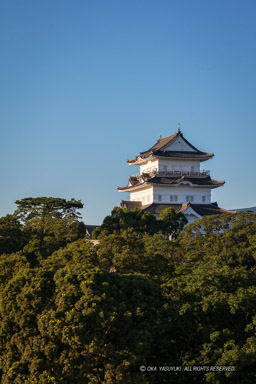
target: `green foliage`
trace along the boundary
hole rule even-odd
[[[123,231],[132,230],[139,234],[147,234],[152,235],[158,232],[176,237],[183,228],[187,221],[185,217],[181,212],[177,212],[172,208],[168,208],[162,211],[160,215],[160,220],[157,220],[155,216],[150,213],[139,208],[130,209],[114,207],[110,215],[105,218],[101,227],[97,228],[94,232],[94,237],[97,238],[102,234],[106,235],[110,235],[114,233],[119,234]]]
[[[166,274],[169,276],[170,264],[170,254],[172,251],[172,247],[170,247],[170,241],[165,239],[160,233],[157,233],[152,236],[148,234],[142,236],[132,229],[124,230],[119,234],[114,233],[107,236],[102,233],[100,237],[100,243],[97,249],[100,263],[103,268],[108,271],[114,271],[123,274],[133,273],[142,275],[148,278],[161,281]]]
[[[49,216],[57,218],[76,218],[81,215],[76,211],[84,207],[80,200],[76,200],[72,198],[70,201],[62,198],[44,197],[40,197],[34,198],[30,197],[15,201],[18,207],[15,213],[16,213],[17,217],[23,221],[26,221],[35,218],[44,218],[45,216]]]
[[[127,276],[101,271],[95,266],[97,257],[90,244],[80,240],[75,243],[68,245],[66,249],[60,250],[46,260],[37,268],[23,268],[12,277],[1,292],[0,313],[1,326],[0,337],[0,364],[3,383],[43,382],[48,378],[59,383],[129,383],[137,382],[141,374],[136,367],[150,355],[152,342],[157,324],[158,312],[162,305],[161,291],[160,287],[139,276]]]
[[[65,199],[48,197],[40,197],[36,198],[26,198],[15,202],[19,206],[13,215],[8,215],[0,219],[0,253],[11,253],[21,249],[29,261],[35,264],[41,259],[49,256],[56,250],[77,239],[85,236],[86,229],[84,223],[77,220],[80,214],[76,211],[84,206],[82,203],[74,199],[67,201]]]
[[[177,212],[171,207],[163,210],[160,214],[160,219],[159,224],[162,231],[164,233],[168,235],[172,238],[176,238],[177,236],[181,231],[187,223],[187,219],[186,218],[181,212]]]
[[[241,265],[253,266],[255,263],[255,241],[256,227],[255,214],[251,214],[247,212],[240,212],[237,214],[224,214],[219,216],[205,217],[186,227],[180,243],[182,252],[185,251],[185,257],[195,261],[200,260],[205,257],[212,261],[216,256],[222,263],[232,266]]]
[[[179,238],[176,257],[180,257],[180,263],[176,267],[172,278],[162,286],[168,302],[169,311],[173,315],[173,303],[175,303],[176,313],[176,318],[175,322],[178,330],[176,342],[177,352],[184,364],[188,365],[225,366],[235,366],[235,372],[213,372],[205,374],[205,381],[211,383],[251,383],[255,381],[255,366],[256,362],[255,347],[255,326],[256,280],[255,249],[252,245],[256,230],[255,215],[243,212],[238,214],[206,217],[185,228],[183,235]]]
[[[83,222],[80,222],[76,219],[71,217],[57,218],[47,216],[42,219],[40,218],[34,218],[29,220],[24,227],[24,235],[27,239],[27,243],[23,250],[29,259],[30,260],[37,260],[41,258],[46,258],[61,247],[64,247],[68,243],[85,236],[85,226]]]
[[[97,233],[99,243],[95,245],[84,237],[84,226],[72,213],[59,208],[59,199],[47,200],[40,198],[36,202],[29,199],[20,204],[19,213],[0,219],[0,228],[3,238],[0,262],[0,382],[4,384],[99,384],[130,384],[139,382],[143,384],[174,383],[183,384],[192,383],[248,384],[256,382],[256,225],[255,214],[243,213],[206,217],[189,225],[182,231],[185,221],[183,216],[170,209],[162,213],[160,220],[140,210],[129,211],[115,208]],[[225,372],[139,372],[139,365],[152,366],[233,366],[236,370]],[[24,218],[21,222],[16,217]]]
[[[10,253],[15,252],[21,249],[24,243],[23,240],[22,227],[20,223],[17,218],[13,215],[7,215],[4,217],[0,218],[0,254],[6,253]]]
[[[0,261],[0,291],[4,288],[11,279],[17,274],[19,270],[26,268],[29,268],[29,264],[26,258],[22,253],[23,252],[16,252],[18,253],[6,254],[1,256]]]
[[[134,208],[133,210],[124,208],[124,209],[115,206],[111,213],[111,216],[107,216],[103,221],[102,227],[97,228],[94,232],[94,236],[98,237],[103,231],[104,235],[109,235],[115,233],[119,233],[124,230],[129,230],[133,229],[138,233],[147,233],[152,234],[158,231],[158,227],[157,220],[153,215],[148,212],[144,212],[138,208]]]

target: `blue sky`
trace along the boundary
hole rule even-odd
[[[1,49],[0,94],[0,157],[1,191],[0,216],[14,212],[15,200],[31,196],[50,196],[81,199],[85,206],[82,213],[87,224],[100,224],[102,220],[121,199],[128,199],[128,194],[118,192],[116,187],[126,185],[129,175],[137,172],[136,167],[129,166],[125,161],[154,144],[161,132],[165,136],[175,133],[179,121],[184,136],[199,149],[215,153],[214,159],[202,164],[202,168],[210,169],[213,178],[226,181],[225,186],[213,191],[213,198],[223,209],[255,206],[256,181],[255,176],[256,109],[255,101],[256,87],[256,22],[256,2],[252,0],[241,1],[231,0],[131,0],[127,1],[47,0],[2,0],[0,6],[0,45]]]

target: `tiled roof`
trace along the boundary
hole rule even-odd
[[[173,143],[177,138],[180,135],[177,133],[174,134],[167,137],[158,139],[158,140],[152,147],[147,150],[140,153],[141,156],[146,157],[151,153],[160,150],[162,150]]]
[[[224,185],[225,181],[218,181],[213,179],[209,176],[201,177],[179,176],[155,176],[151,177],[147,174],[142,174],[142,175],[130,177],[128,185],[123,187],[118,187],[118,191],[127,190],[131,190],[135,187],[141,186],[145,184],[162,185],[168,186],[177,185],[181,183],[185,183],[183,184],[189,183],[195,186],[203,186],[210,187],[214,188],[219,186]]]
[[[220,181],[214,180],[209,176],[203,177],[205,178],[200,178],[185,176],[178,177],[178,178],[174,176],[172,177],[162,177],[156,176],[146,182],[150,183],[148,184],[155,184],[172,185],[176,185],[181,183],[185,183],[187,182],[192,184],[193,185],[204,186],[223,185],[225,181]]]
[[[123,208],[134,209],[135,207],[140,208],[142,207],[142,202],[140,201],[126,201],[122,200],[120,204],[120,208]]]
[[[159,157],[169,158],[178,159],[195,159],[193,160],[200,159],[204,159],[206,160],[214,156],[214,154],[212,153],[207,153],[200,151],[195,152],[187,151],[167,151],[163,150],[163,151],[158,150],[153,153],[154,156]]]
[[[212,153],[207,153],[200,151],[184,138],[182,133],[180,132],[164,138],[160,138],[152,147],[145,151],[140,153],[141,154],[133,159],[127,161],[131,164],[135,163],[139,158],[144,159],[148,158],[149,156],[153,155],[157,157],[179,158],[188,159],[203,159],[207,160],[215,155]],[[180,136],[193,151],[194,152],[186,151],[165,151],[165,148],[169,146],[176,141],[176,140]]]
[[[217,203],[207,204],[193,204],[189,203],[191,208],[199,215],[202,216],[206,216],[219,214],[226,213],[235,213],[218,207]]]

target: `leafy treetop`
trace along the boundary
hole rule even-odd
[[[110,215],[105,218],[101,227],[97,228],[94,232],[94,237],[98,237],[100,234],[109,235],[115,233],[120,233],[129,229],[141,234],[147,234],[152,235],[159,232],[176,237],[177,235],[182,229],[187,222],[185,216],[181,213],[176,211],[172,208],[168,208],[162,211],[160,216],[160,220],[157,220],[155,216],[149,212],[143,210],[139,208],[130,209],[124,208],[114,207]]]
[[[82,202],[73,198],[68,201],[62,198],[46,197],[39,197],[35,198],[29,197],[15,201],[18,207],[15,213],[20,220],[25,221],[35,218],[42,218],[46,216],[51,216],[57,218],[69,218],[67,217],[78,218],[81,214],[76,210],[83,208]]]

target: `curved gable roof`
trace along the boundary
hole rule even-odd
[[[195,147],[187,140],[186,140],[181,132],[178,132],[174,134],[163,138],[159,138],[157,142],[151,147],[147,150],[142,152],[137,156],[133,159],[126,161],[131,164],[135,162],[140,159],[145,159],[152,155],[159,157],[184,157],[182,158],[190,157],[197,158],[195,157],[205,158],[209,158],[213,157],[213,153],[208,153],[200,151]],[[177,151],[173,151],[170,149],[165,150],[175,142],[180,136],[185,143],[190,147],[193,152],[183,151],[185,150]]]

